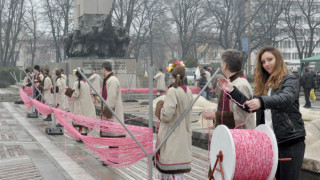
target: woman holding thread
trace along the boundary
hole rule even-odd
[[[262,124],[268,125],[274,132],[277,140],[279,153],[279,158],[292,158],[292,161],[279,161],[276,177],[277,180],[298,180],[300,175],[301,168],[304,156],[305,146],[304,140],[306,134],[301,114],[299,110],[299,86],[298,79],[288,71],[282,56],[279,50],[272,46],[264,46],[259,51],[257,56],[254,80],[255,99],[247,99],[238,89],[225,79],[220,79],[219,82],[222,88],[229,92],[232,98],[242,104],[245,103],[244,111],[256,111],[256,117],[257,125]]]

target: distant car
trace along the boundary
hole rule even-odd
[[[194,75],[196,68],[186,68],[187,85],[191,86],[194,85],[195,85],[195,73]]]

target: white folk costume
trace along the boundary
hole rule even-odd
[[[72,89],[74,90],[71,97],[74,98],[74,112],[75,114],[79,114],[87,117],[96,118],[96,113],[95,108],[91,100],[90,89],[90,87],[85,81],[81,80],[80,83],[80,88],[78,87],[79,83],[79,81],[76,81],[74,84]]]
[[[90,90],[90,86],[83,80],[79,81],[81,82],[77,81],[75,82],[72,89],[70,88],[67,89],[65,94],[70,97],[74,98],[74,113],[76,114],[80,114],[80,115],[92,118],[96,118],[96,111],[93,103],[91,99]],[[75,128],[78,128],[78,131],[83,135],[87,135],[88,132],[86,127],[80,125],[75,123],[72,123]],[[80,84],[80,89],[79,86],[79,82]]]
[[[171,174],[170,179],[174,178],[176,176],[181,176],[178,174],[189,172],[191,169],[191,162],[192,158],[191,145],[192,140],[191,137],[192,135],[190,117],[190,111],[187,114],[165,143],[156,154],[156,168],[160,171],[160,175],[163,179],[166,175]],[[163,103],[163,107],[160,112],[160,125],[158,134],[157,139],[157,145],[162,142],[164,138],[169,132],[178,119],[192,102],[193,98],[192,93],[188,87],[183,85],[176,88],[172,87],[169,88]]]
[[[91,75],[88,80],[91,82],[95,90],[98,90],[96,91],[100,92],[101,84],[101,80],[102,82],[100,75],[99,75],[96,73],[95,73]],[[91,94],[96,94],[95,91],[94,92],[92,89]]]
[[[44,77],[44,75],[40,73],[39,76],[40,80],[43,81]]]
[[[105,99],[107,103],[115,112],[115,113],[123,123],[124,119],[123,108],[121,93],[121,89],[119,81],[114,75],[115,74],[111,73],[105,78],[104,79],[102,93],[103,98]],[[115,122],[119,122],[118,121],[107,108],[107,106],[106,108],[102,102],[101,107],[102,111],[101,116],[104,116],[108,118],[108,120]],[[105,132],[100,131],[100,136],[105,137],[121,137],[125,135],[123,135],[112,134]]]
[[[65,80],[66,83],[67,81],[67,76],[66,75],[61,73],[61,77]]]
[[[160,92],[164,92],[166,87],[165,86],[165,74],[163,72],[159,72],[155,75],[157,76],[154,76],[154,79],[157,80],[157,91]]]
[[[32,77],[27,75],[24,79],[23,84],[24,87],[29,86],[27,87],[32,86],[32,84],[30,80],[31,78],[32,80]],[[29,78],[30,78],[30,79],[29,80]]]
[[[49,76],[45,76],[43,82],[43,94],[46,104],[50,105],[50,106],[54,105],[54,98],[52,93],[51,92],[51,88],[53,87],[51,78]]]
[[[69,108],[68,102],[68,98],[69,97],[65,96],[65,91],[66,83],[64,79],[60,76],[61,77],[57,77],[56,81],[56,85],[58,88],[58,93],[56,94],[57,100],[58,108],[64,110],[68,110]]]

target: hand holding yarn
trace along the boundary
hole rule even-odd
[[[212,110],[204,110],[202,113],[202,117],[207,120],[215,120],[216,118],[216,112]]]
[[[260,100],[258,99],[253,99],[249,101],[245,101],[247,102],[245,104],[250,108],[249,111],[254,111],[260,108],[261,106]]]
[[[224,78],[220,78],[222,79],[218,79],[218,82],[220,86],[222,89],[223,90],[224,90],[229,93],[230,92],[232,91],[233,87],[228,79]]]

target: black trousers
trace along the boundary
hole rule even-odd
[[[310,98],[310,94],[311,88],[304,88],[304,92],[306,104],[304,105],[308,106],[311,106]]]
[[[292,158],[292,161],[280,161],[278,162],[278,166],[276,174],[276,180],[299,180],[302,165],[304,157],[305,147],[305,143],[304,141],[300,141],[296,143],[285,147],[279,147],[279,158]]]

